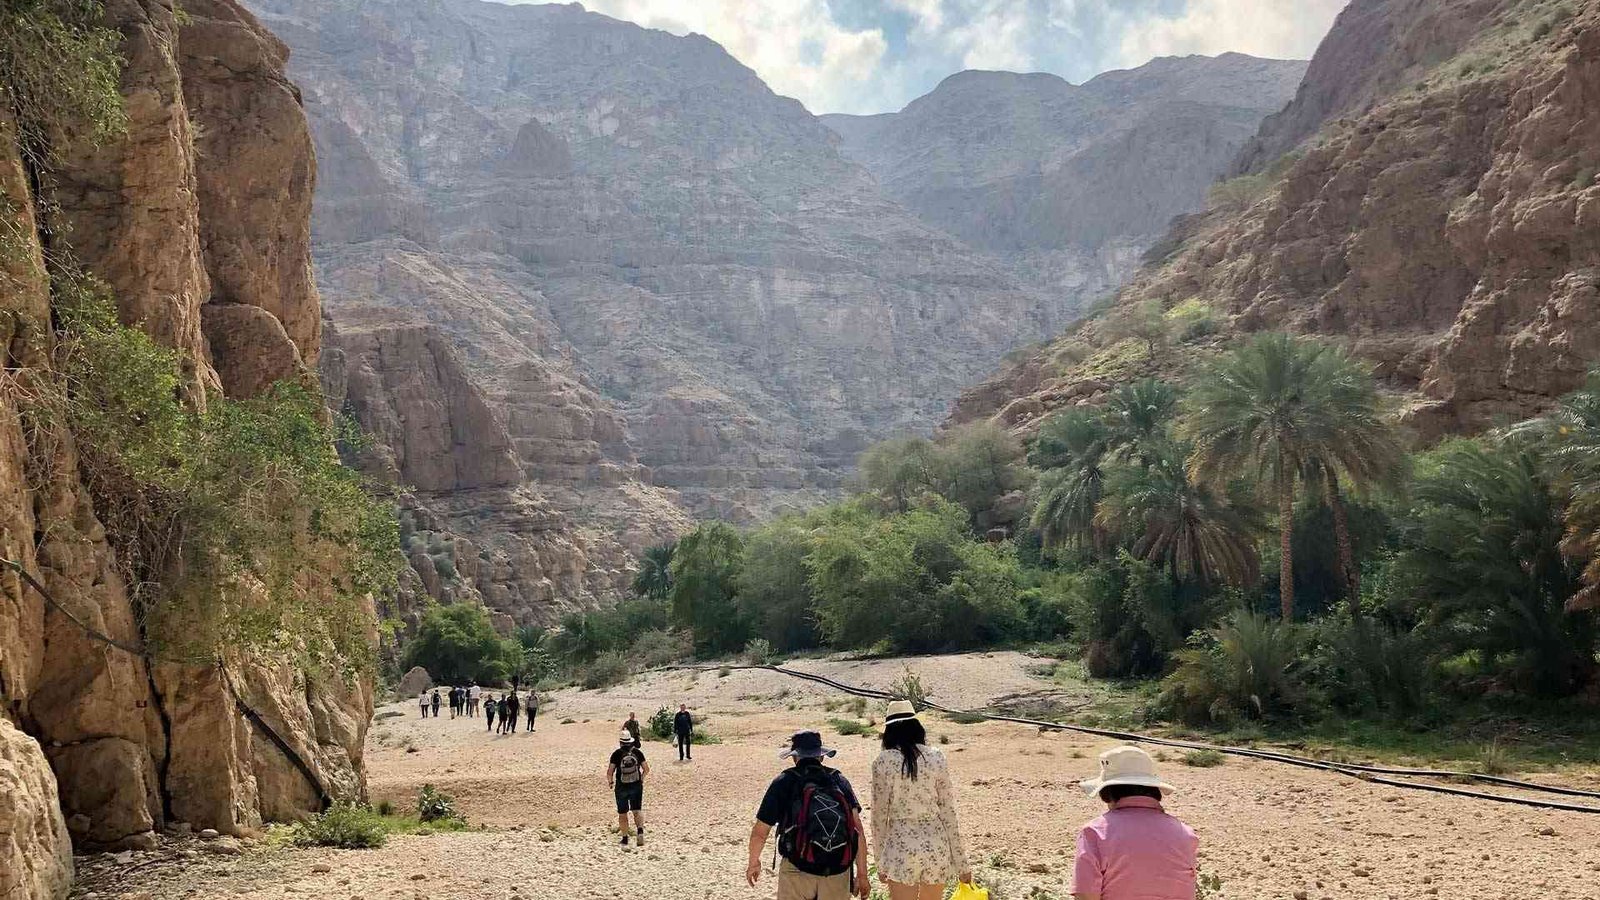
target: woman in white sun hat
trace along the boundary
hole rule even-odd
[[[1107,812],[1080,829],[1072,892],[1076,900],[1194,900],[1196,888],[1198,838],[1190,827],[1162,809],[1162,797],[1174,789],[1158,776],[1154,761],[1144,750],[1131,746],[1119,746],[1101,753],[1099,777],[1081,782],[1083,789],[1107,804]]]
[[[940,900],[947,882],[954,878],[971,882],[959,829],[953,790],[946,758],[939,750],[926,746],[926,733],[911,702],[902,700],[888,704],[881,752],[872,766],[872,835],[879,877],[888,886],[891,900]]]

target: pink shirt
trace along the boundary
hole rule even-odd
[[[1165,812],[1157,800],[1145,797],[1128,797],[1082,828],[1078,835],[1073,894],[1100,894],[1104,900],[1195,900],[1198,839],[1191,827]]]

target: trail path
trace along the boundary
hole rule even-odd
[[[797,727],[819,727],[840,752],[836,761],[867,799],[873,740],[832,735],[825,703],[845,700],[816,686],[768,672],[652,674],[606,692],[562,691],[540,714],[537,733],[497,736],[480,720],[419,719],[410,702],[383,708],[403,714],[378,721],[368,747],[371,794],[407,807],[425,781],[455,796],[468,819],[488,831],[395,837],[379,851],[247,849],[243,856],[177,855],[169,861],[133,859],[145,869],[125,881],[111,875],[120,865],[102,857],[87,860],[80,895],[219,898],[353,900],[613,898],[740,900],[772,896],[770,883],[751,891],[742,882],[745,837],[760,791],[780,766],[775,751]],[[1201,871],[1221,877],[1223,899],[1394,900],[1429,897],[1600,900],[1600,816],[1550,812],[1379,787],[1335,775],[1235,758],[1215,769],[1187,768],[1173,758],[1163,768],[1179,790],[1168,805],[1201,833]],[[1075,829],[1099,810],[1076,788],[1104,741],[999,723],[959,725],[934,716],[927,723],[932,738],[946,737],[970,854],[979,872],[999,882],[1003,900],[1068,896]],[[689,703],[724,743],[696,748],[695,761],[680,765],[668,744],[645,743],[653,768],[645,796],[649,840],[644,849],[621,849],[606,828],[615,820],[602,774],[621,719],[632,709],[642,717],[681,700]],[[910,661],[940,701],[964,707],[1042,688],[1022,655],[1003,653]],[[903,662],[806,661],[797,665],[853,683],[884,687],[902,672]],[[1566,772],[1565,779],[1600,787],[1595,772]]]

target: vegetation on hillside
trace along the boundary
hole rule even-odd
[[[1390,716],[1435,723],[1456,709],[1508,697],[1552,703],[1594,690],[1597,680],[1595,596],[1600,586],[1600,375],[1541,420],[1408,453],[1366,368],[1335,347],[1304,339],[1265,334],[1227,349],[1184,388],[1148,379],[1116,387],[1100,406],[1071,408],[1048,419],[1028,447],[990,425],[877,445],[863,456],[858,490],[845,500],[742,532],[724,523],[707,523],[682,540],[671,560],[671,587],[659,600],[642,596],[612,610],[571,617],[549,639],[572,666],[630,648],[640,635],[671,633],[701,656],[730,656],[758,641],[763,655],[827,648],[889,653],[931,652],[1044,642],[1076,652],[1090,677],[1151,679],[1147,714],[1214,726],[1314,722],[1330,716]]]

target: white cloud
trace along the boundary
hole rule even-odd
[[[826,0],[584,0],[585,7],[593,11],[679,34],[699,31],[721,44],[730,54],[757,72],[776,93],[799,98],[817,113],[872,105],[875,98],[863,95],[862,86],[873,80],[888,46],[881,28],[850,29],[837,23]]]
[[[1214,55],[1229,51],[1264,57],[1287,58],[1309,58],[1347,0],[1190,0],[1176,17],[1148,16],[1130,23],[1121,40],[1121,54],[1126,65],[1139,65],[1154,57],[1196,54]]]

